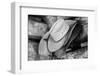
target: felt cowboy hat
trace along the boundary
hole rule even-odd
[[[73,29],[75,26],[76,21],[71,20],[67,20],[65,21],[64,19],[60,19],[58,20],[54,23],[49,31],[44,35],[39,44],[39,54],[42,55],[47,56],[51,53],[49,52],[54,52],[60,49],[64,44],[66,40],[67,39],[71,38],[69,37],[71,33],[70,31],[73,30]],[[68,36],[67,34],[68,32]]]

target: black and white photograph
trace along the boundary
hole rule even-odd
[[[88,17],[65,16],[61,16],[45,15],[28,15],[28,61],[37,60],[54,60],[71,59],[87,59],[88,57]]]
[[[98,53],[97,47],[99,47],[99,44],[97,44],[99,37],[96,37],[100,34],[97,34],[97,29],[98,29],[96,20],[97,10],[93,8],[87,7],[74,6],[66,5],[67,6],[61,5],[64,7],[59,6],[59,4],[56,8],[56,2],[54,6],[50,5],[49,6],[45,5],[39,5],[32,3],[25,3],[15,2],[11,4],[11,72],[18,74],[25,73],[40,73],[56,72],[65,71],[65,72],[70,70],[71,72],[75,70],[88,70],[95,68],[94,65],[96,64],[95,61],[96,59],[98,62],[98,58],[95,57]]]

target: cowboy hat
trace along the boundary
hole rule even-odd
[[[76,21],[71,20],[67,20],[65,21],[64,19],[60,19],[56,21],[52,26],[50,30],[51,31],[49,31],[44,35],[39,44],[39,54],[42,55],[47,56],[51,53],[49,52],[54,52],[58,50],[64,45],[65,41],[68,36],[67,33],[70,32],[71,28],[72,28],[73,24],[75,24]]]

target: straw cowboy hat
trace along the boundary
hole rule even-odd
[[[66,43],[68,39],[69,39],[73,29],[74,29],[76,21],[71,20],[67,20],[65,21],[64,19],[60,19],[58,20],[54,23],[49,31],[44,35],[39,44],[39,54],[43,56],[47,56],[51,53],[49,52],[54,52],[60,49],[65,43],[66,40]]]

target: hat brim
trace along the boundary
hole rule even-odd
[[[45,35],[45,37],[44,35],[39,44],[39,45],[38,49],[39,47],[38,52],[39,54],[44,56],[48,56],[50,54],[48,50],[47,43],[48,42],[44,39],[47,39],[49,35],[49,33],[48,31]]]

